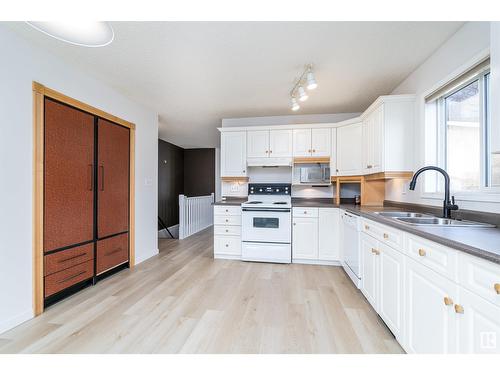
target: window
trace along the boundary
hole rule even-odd
[[[492,155],[489,146],[490,131],[489,118],[490,82],[489,63],[488,59],[433,93],[426,98],[425,111],[425,165],[437,165],[447,170],[450,176],[452,192],[484,192],[500,186],[500,155]],[[425,178],[424,192],[429,193],[440,192],[443,187],[440,175],[436,173],[433,175],[429,173]]]

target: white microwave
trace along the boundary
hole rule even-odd
[[[330,168],[329,164],[324,163],[320,163],[316,165],[307,164],[309,165],[304,165],[300,166],[300,184],[330,184]]]

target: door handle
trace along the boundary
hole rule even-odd
[[[94,180],[93,171],[93,164],[89,164],[88,167],[88,169],[90,177],[89,179],[90,183],[89,187],[89,191],[92,191],[93,189]]]
[[[102,165],[100,166],[99,166],[101,174],[100,172],[100,190],[103,191],[104,191],[104,166]]]

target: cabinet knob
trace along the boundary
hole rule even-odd
[[[307,211],[302,212],[305,214],[307,214]]]
[[[455,312],[459,314],[463,314],[464,313],[464,309],[463,306],[456,304],[455,305]]]
[[[368,170],[369,169],[373,168],[373,166],[371,165],[367,165]]]
[[[228,209],[226,209],[225,212],[228,212]]]
[[[388,239],[389,237],[390,236],[386,233],[384,233],[383,236],[384,239]]]
[[[495,283],[494,286],[494,288],[497,294],[500,294],[500,283]]]
[[[272,153],[272,150],[269,150],[269,153]]]
[[[296,224],[294,221],[293,225],[295,226]]]
[[[369,230],[370,227],[367,225],[365,225],[365,230]]]
[[[453,300],[449,297],[444,297],[444,304],[447,306],[453,305]]]
[[[246,170],[241,171],[244,173],[246,173]]]
[[[311,151],[314,153],[317,151],[314,149]]]
[[[265,153],[268,153],[270,151],[266,150]]]
[[[419,256],[426,256],[426,251],[424,249],[420,248],[418,251]]]
[[[225,232],[228,232],[228,229],[226,229]]]
[[[228,247],[230,245],[226,244],[225,243],[225,247]]]
[[[228,222],[228,219],[225,219],[225,222]]]
[[[376,255],[379,255],[380,253],[380,251],[374,248],[372,248],[371,251],[373,253]]]

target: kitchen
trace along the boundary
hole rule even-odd
[[[500,23],[494,21],[408,22],[148,22],[95,22],[108,32],[107,41],[89,48],[53,36],[52,22],[0,22],[0,40],[6,52],[3,81],[9,89],[2,97],[6,115],[2,127],[5,175],[21,184],[2,184],[0,353],[103,354],[278,354],[287,361],[294,354],[327,354],[328,365],[353,353],[352,361],[367,364],[375,354],[500,354],[500,111],[499,107]],[[397,370],[396,360],[430,363],[425,356],[388,356],[383,367]],[[436,356],[448,371],[468,356]],[[238,363],[239,370],[257,371]],[[306,361],[321,362],[316,355]]]

